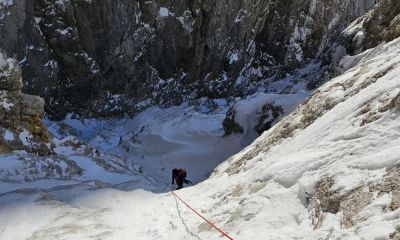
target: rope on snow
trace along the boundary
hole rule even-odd
[[[231,240],[235,240],[231,237],[225,232],[209,220],[208,220],[204,217],[198,212],[194,209],[187,203],[182,199],[173,191],[170,192],[185,205],[197,215],[201,218],[212,227],[214,228],[222,234],[222,235]]]

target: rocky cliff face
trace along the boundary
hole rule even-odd
[[[342,38],[341,43],[346,46],[349,53],[353,55],[374,47],[383,42],[388,42],[396,38],[400,35],[400,2],[393,0],[382,0],[367,14],[364,15],[355,21],[342,33]]]
[[[187,99],[205,96],[213,98],[233,96],[243,96],[253,92],[260,86],[283,77],[289,72],[311,61],[318,61],[329,65],[336,55],[330,48],[341,32],[353,21],[375,6],[375,0],[335,1],[308,0],[304,1],[270,0],[251,1],[243,0],[218,1],[212,0],[169,1],[93,0],[78,1],[66,0],[26,0],[22,1],[4,1],[0,3],[0,32],[0,47],[15,55],[21,62],[25,83],[25,92],[39,94],[46,99],[46,109],[52,118],[61,118],[68,112],[74,111],[86,115],[108,116],[130,112],[146,104],[178,104]],[[322,74],[308,78],[313,88],[325,79]],[[364,46],[375,45],[380,39]],[[393,0],[391,5],[399,5]]]
[[[15,150],[26,150],[38,153],[44,155],[50,153],[49,146],[45,145],[50,141],[46,129],[42,124],[42,119],[44,112],[44,100],[39,97],[21,93],[22,83],[21,70],[17,63],[14,59],[7,59],[4,54],[0,51],[0,137],[0,153]]]

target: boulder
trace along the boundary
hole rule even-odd
[[[9,59],[3,52],[0,55],[0,139],[0,152],[8,152],[14,150],[25,150],[43,155],[50,154],[51,150],[44,144],[49,142],[49,136],[46,128],[42,123],[42,119],[44,115],[44,99],[34,96],[21,93],[22,84],[21,77],[21,70],[15,59]]]

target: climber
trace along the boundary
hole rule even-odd
[[[176,190],[183,188],[183,183],[189,184],[193,183],[191,181],[187,180],[186,179],[187,173],[185,169],[176,169],[176,168],[172,170],[172,184],[173,186],[175,181],[177,185],[178,186]]]

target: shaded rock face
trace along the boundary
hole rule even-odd
[[[69,0],[23,0],[0,6],[0,47],[15,55],[21,62],[25,84],[24,91],[44,97],[46,101],[46,110],[52,118],[61,119],[68,112],[77,112],[84,115],[109,116],[135,112],[135,104],[150,99],[150,103],[164,105],[179,104],[187,98],[244,96],[254,91],[257,81],[268,78],[279,78],[288,72],[314,59],[329,63],[331,56],[324,54],[339,34],[355,19],[365,13],[375,5],[376,0],[334,1],[308,0],[304,1],[270,0],[253,1],[237,0],[224,1],[206,0],[175,1],[163,0],[152,1],[112,0],[73,1]],[[393,0],[389,4],[398,4]]]
[[[342,44],[346,46],[349,53],[354,54],[359,53],[365,50],[376,46],[384,41],[388,42],[396,38],[400,35],[400,2],[393,0],[382,0],[367,14],[361,17],[348,27],[344,33],[343,32]]]
[[[284,116],[284,111],[283,107],[270,102],[267,102],[263,105],[259,107],[261,108],[256,110],[256,117],[255,124],[254,128],[249,130],[254,130],[259,136],[265,131],[269,129]],[[226,116],[222,124],[226,136],[236,133],[240,133],[241,134],[245,132],[244,128],[248,126],[242,126],[238,117],[237,107],[235,103],[234,105],[227,110]]]
[[[35,152],[41,155],[45,155],[50,153],[49,148],[44,144],[49,142],[49,137],[46,129],[42,124],[42,118],[44,114],[44,100],[38,96],[34,96],[21,93],[22,83],[21,70],[17,62],[13,59],[8,59],[0,50],[0,152],[5,152],[13,150],[26,150]]]
[[[234,106],[233,106],[229,108],[226,114],[226,117],[222,123],[224,131],[226,136],[228,136],[234,133],[243,133],[244,131],[243,127],[237,122],[236,117],[237,112]]]
[[[376,5],[369,11],[354,21],[342,32],[337,37],[337,39],[330,48],[326,50],[320,58],[327,63],[326,67],[324,71],[329,73],[328,76],[335,76],[343,73],[340,59],[344,60],[346,58],[350,56],[362,56],[364,51],[375,47],[382,43],[391,41],[400,36],[400,2],[393,0],[382,0],[376,1]],[[320,85],[321,81],[316,80],[309,83],[315,87]],[[343,55],[347,55],[343,59]]]
[[[276,105],[270,103],[266,103],[258,114],[257,119],[257,124],[254,129],[259,135],[271,128],[275,123],[279,121],[280,118],[284,116],[284,111],[282,107],[280,106],[274,106]]]

